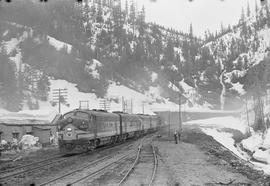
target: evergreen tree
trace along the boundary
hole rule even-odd
[[[249,2],[247,2],[247,15],[246,13],[247,17],[250,17],[251,13],[250,9]]]
[[[266,22],[269,29],[270,27],[270,14],[269,7],[267,6],[265,6],[266,12]]]
[[[145,10],[144,6],[143,6],[141,11],[139,15],[138,21],[139,29],[140,36],[143,36],[145,32],[145,26],[146,28],[145,19]]]
[[[37,83],[37,97],[43,101],[47,101],[48,99],[48,95],[50,83],[48,77],[43,73],[39,79]]]
[[[19,111],[22,107],[22,103],[23,97],[19,92],[17,85],[17,81],[15,71],[15,67],[11,63],[4,47],[2,47],[0,54],[0,82],[2,82],[2,89],[1,94],[3,99],[6,103],[5,109],[12,111]]]
[[[245,17],[244,8],[242,7],[241,15],[240,22],[240,23],[244,23],[245,21]]]
[[[258,10],[259,10],[258,7],[257,1],[255,1],[255,13],[257,18]]]
[[[189,29],[189,35],[190,39],[193,39],[193,27],[191,22]]]
[[[130,15],[129,19],[131,24],[132,24],[133,32],[133,36],[135,32],[135,27],[136,13],[135,5],[134,0],[131,1],[130,10]]]
[[[129,7],[128,2],[127,0],[125,2],[125,13],[127,17],[129,14],[129,10],[128,5]]]
[[[224,33],[225,30],[222,22],[221,23],[221,33]]]
[[[99,23],[103,23],[104,19],[103,21],[103,10],[101,0],[99,0],[98,3],[98,9],[96,21]]]
[[[165,49],[165,53],[164,54],[165,60],[172,62],[174,61],[174,48],[173,43],[171,39],[169,39],[167,43],[167,45]]]

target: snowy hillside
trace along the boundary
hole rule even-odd
[[[0,78],[2,84],[3,94],[0,104],[8,110],[18,111],[24,109],[38,109],[40,101],[49,102],[50,86],[49,78],[65,80],[77,86],[79,92],[93,94],[99,99],[117,99],[109,97],[112,82],[129,88],[149,97],[154,89],[155,95],[150,99],[159,100],[165,99],[178,104],[180,92],[182,100],[181,104],[189,107],[219,109],[240,109],[243,105],[242,96],[250,94],[254,83],[258,74],[254,76],[254,69],[262,70],[267,63],[262,63],[267,55],[269,44],[269,23],[267,5],[258,11],[256,16],[243,18],[238,25],[221,32],[222,35],[205,44],[193,34],[191,26],[190,33],[184,33],[163,27],[159,25],[145,22],[145,10],[135,6],[132,2],[124,6],[118,1],[84,1],[81,5],[70,0],[65,3],[61,0],[57,0],[44,6],[30,1],[27,7],[21,5],[22,1],[3,7],[7,13],[0,16],[1,57],[5,63],[1,64],[2,74],[7,73]],[[260,73],[266,76],[267,72]],[[209,40],[210,35],[204,39]],[[6,92],[14,92],[10,95]],[[11,84],[15,86],[7,86]]]
[[[197,93],[195,89],[186,84],[179,74],[182,70],[179,60],[185,62],[187,57],[182,48],[189,38],[186,34],[151,23],[145,23],[145,13],[143,9],[139,10],[130,1],[129,8],[121,11],[121,6],[119,2],[105,1],[100,2],[88,0],[79,5],[71,1],[63,3],[62,0],[58,0],[45,6],[29,1],[27,7],[21,5],[21,1],[1,7],[9,13],[1,14],[0,24],[1,52],[2,70],[7,72],[0,79],[3,84],[3,95],[0,99],[0,105],[9,110],[16,111],[27,109],[40,109],[39,101],[49,102],[50,86],[49,77],[65,80],[76,85],[78,91],[94,95],[99,99],[103,98],[108,99],[111,87],[110,82],[117,82],[118,85],[122,85],[135,90],[154,100],[164,102],[163,99],[178,103],[178,92],[180,87],[183,95],[182,104],[201,105],[206,104]],[[178,88],[172,90],[170,84],[174,78],[173,84]],[[185,84],[189,89],[181,88],[181,84]],[[67,10],[71,13],[66,17]],[[7,92],[14,92],[9,96]],[[119,23],[121,18],[124,22]],[[37,19],[32,20],[33,16]]]

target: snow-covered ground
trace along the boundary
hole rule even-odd
[[[246,134],[249,128],[247,122],[241,117],[235,117],[229,116],[227,117],[219,117],[200,120],[196,120],[185,122],[184,125],[196,125],[200,127],[205,134],[212,136],[216,140],[227,148],[240,158],[249,162],[254,165],[255,168],[259,170],[263,170],[265,174],[270,174],[270,129],[266,132],[264,136],[258,132],[254,132],[251,128],[251,135],[249,138],[242,140],[241,144],[243,148],[253,153],[252,157],[248,156],[246,152],[242,151],[235,142],[233,138],[233,133],[228,132],[221,129],[232,129],[240,131],[242,134]],[[264,162],[265,163],[256,162],[252,161],[251,158]]]
[[[138,92],[123,85],[119,85],[114,82],[110,82],[110,84],[108,88],[107,93],[104,99],[99,98],[93,93],[83,93],[78,91],[76,84],[70,83],[64,80],[51,80],[51,90],[60,88],[63,89],[67,89],[67,102],[69,105],[69,107],[63,104],[61,106],[62,113],[78,108],[79,108],[79,101],[89,101],[89,109],[104,109],[100,107],[101,100],[102,101],[105,99],[109,108],[109,111],[122,111],[122,103],[123,99],[127,104],[130,111],[131,103],[132,101],[132,112],[137,113],[154,114],[154,111],[162,109],[164,110],[173,109],[177,109],[178,105],[167,100],[167,99],[160,97],[159,88],[157,87],[150,87],[149,91],[144,94]],[[47,109],[51,109],[58,110],[58,104],[54,108],[49,104],[43,104],[43,107],[47,107]],[[49,100],[52,101],[53,92],[51,91]],[[157,103],[157,99],[160,100],[160,103]]]

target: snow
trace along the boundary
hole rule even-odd
[[[4,37],[8,34],[9,31],[7,30],[1,35]]]
[[[225,128],[229,128],[241,131],[244,135],[246,132],[247,128],[247,124],[238,118],[231,116],[228,116],[224,117],[217,117],[205,119],[199,120],[194,120],[186,122],[184,123],[187,124],[195,124],[202,127],[208,127]]]
[[[246,92],[243,88],[244,85],[239,83],[239,82],[235,83],[231,83],[232,85],[232,87],[230,89],[237,91],[240,95],[244,95]]]
[[[17,73],[20,69],[21,67],[22,69],[22,66],[20,67],[22,56],[20,51],[18,51],[16,55],[14,57],[10,57],[10,60],[14,61],[14,62],[16,65]]]
[[[170,81],[168,87],[172,89],[174,91],[179,92],[180,91],[178,87],[177,87],[172,83]]]
[[[270,129],[268,129],[265,136],[264,135],[264,139],[262,145],[264,148],[270,149]]]
[[[89,101],[90,105],[90,109],[98,108],[99,104],[98,100],[95,94],[93,93],[85,93],[79,92],[77,86],[76,88],[76,84],[70,83],[68,81],[64,80],[50,80],[50,87],[49,100],[52,101],[53,101],[53,90],[56,89],[67,89],[67,102],[70,106],[69,107],[64,105],[65,104],[61,104],[61,112],[64,113],[74,109],[79,108],[79,101]],[[57,104],[55,108],[50,107],[53,108],[51,109],[58,110],[58,106]]]
[[[3,110],[1,110],[0,113],[0,122],[11,124],[15,124],[13,123],[20,124],[30,123],[43,124],[48,124],[53,121],[53,120],[57,114],[57,112],[52,110],[26,110],[18,112],[11,112]]]
[[[92,62],[92,64],[90,64],[89,60],[86,67],[86,68],[89,74],[90,74],[94,77],[92,78],[99,79],[100,79],[100,75],[98,71],[98,67],[100,67],[103,65],[97,60],[93,59]],[[90,69],[91,71],[88,70]]]
[[[270,150],[267,150],[263,151],[259,149],[258,150],[257,149],[253,155],[253,157],[257,160],[265,162],[268,164],[270,163]]]
[[[191,90],[194,90],[194,88],[190,86],[186,83],[184,82],[184,78],[183,80],[179,82],[179,84],[182,88],[184,91],[185,92],[187,92]]]
[[[131,101],[133,106],[132,113],[137,113],[154,114],[155,111],[161,111],[176,110],[178,109],[178,105],[169,101],[166,99],[160,96],[160,87],[149,87],[149,91],[142,93],[138,92],[123,85],[120,85],[112,81],[111,81],[108,88],[106,96],[104,98],[109,104],[109,111],[122,111],[122,100],[124,99],[127,103],[129,111],[130,113]],[[89,109],[96,109],[100,108],[100,103],[101,99],[97,97],[94,93],[83,93],[78,91],[76,84],[70,83],[64,80],[54,80],[50,80],[51,85],[50,87],[51,91],[49,94],[49,100],[52,101],[52,94],[53,94],[52,90],[61,88],[62,89],[67,89],[67,102],[69,105],[69,107],[61,103],[61,112],[64,113],[74,109],[79,108],[79,101],[89,101]],[[43,103],[45,104],[40,107],[44,108],[45,107],[50,110],[58,110],[58,103],[54,108],[50,105]]]
[[[40,137],[35,137],[31,135],[24,135],[19,143],[20,144],[22,145],[23,149],[30,149],[34,147],[34,146],[38,144],[39,138]]]
[[[5,42],[5,46],[8,54],[14,50],[20,42],[27,38],[28,34],[28,32],[24,31],[22,35],[18,38],[13,38],[9,41]]]
[[[246,149],[252,152],[256,150],[261,145],[263,141],[262,140],[262,135],[258,133],[253,133],[250,137],[241,141],[241,143],[245,149]]]
[[[151,81],[154,82],[157,80],[158,76],[158,74],[154,72],[152,72],[151,77]]]
[[[212,136],[213,138],[227,148],[236,155],[241,158],[245,160],[248,160],[248,158],[243,155],[245,154],[240,153],[235,146],[235,142],[233,138],[231,137],[234,136],[230,133],[226,132],[220,132],[216,129],[212,129],[206,128],[208,129],[202,129],[202,131],[208,135]]]
[[[170,68],[174,71],[178,71],[178,67],[177,69],[176,65],[172,65]]]
[[[13,38],[9,41],[5,42],[6,44],[5,43],[5,48],[7,52],[8,55],[17,45],[18,45],[20,41],[16,38]]]
[[[47,39],[51,45],[55,47],[58,51],[64,48],[66,48],[68,53],[70,53],[72,48],[72,47],[71,45],[64,42],[58,40],[50,36],[47,36]]]

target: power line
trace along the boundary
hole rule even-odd
[[[66,103],[67,101],[67,89],[62,89],[58,88],[60,89],[53,89],[52,92],[53,90],[52,94],[53,100],[54,102],[58,102],[59,112],[60,114],[61,112],[61,102]]]

